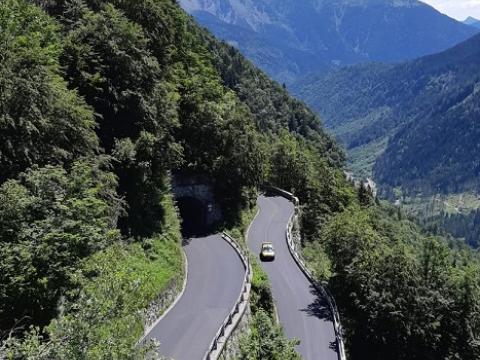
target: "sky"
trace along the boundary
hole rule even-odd
[[[465,20],[468,16],[472,16],[480,20],[480,0],[420,0],[434,7],[441,12],[449,16],[461,21]]]

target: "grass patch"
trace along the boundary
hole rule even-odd
[[[441,214],[467,214],[480,208],[480,197],[478,194],[470,192],[464,192],[466,193],[450,194],[446,195],[442,194],[410,197],[407,196],[401,197],[401,203],[404,210],[408,213],[420,216],[433,216]]]
[[[169,289],[182,283],[183,261],[180,247],[176,239],[164,236],[151,239],[146,250],[142,244],[116,245],[92,257],[85,266],[86,270],[98,274],[93,278],[82,281],[84,296],[90,303],[94,303],[94,321],[88,332],[88,337],[93,341],[88,341],[88,358],[103,359],[108,352],[123,354],[135,345],[144,332],[143,320],[141,315],[144,309],[162,293]]]
[[[180,290],[184,275],[183,257],[181,246],[180,223],[170,198],[163,203],[166,213],[163,233],[141,242],[126,244],[116,244],[94,255],[85,262],[81,274],[78,279],[81,296],[78,302],[73,303],[68,314],[51,324],[52,333],[58,332],[65,333],[63,323],[71,323],[76,330],[89,326],[83,333],[85,340],[81,350],[86,354],[88,359],[126,358],[139,356],[134,347],[144,332],[143,315],[145,309],[164,292],[176,288]]]
[[[354,148],[348,150],[348,168],[354,173],[355,177],[360,178],[373,177],[373,168],[377,159],[381,153],[385,150],[388,142],[388,138],[382,138],[382,139]]]
[[[275,315],[274,312],[274,306],[273,299],[268,276],[267,274],[260,265],[257,260],[253,255],[250,255],[250,261],[251,263],[253,276],[252,277],[252,284],[250,302],[251,309],[252,313],[262,310],[266,312],[273,319]]]

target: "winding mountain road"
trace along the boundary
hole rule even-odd
[[[184,292],[173,308],[169,311],[150,329],[145,339],[155,339],[160,342],[159,353],[169,359],[182,360],[201,360],[218,330],[234,305],[241,291],[245,274],[245,267],[234,249],[217,234],[203,238],[196,238],[187,240],[184,247],[188,262],[187,284]],[[259,212],[250,227],[248,234],[248,245],[253,254],[259,254],[262,241],[270,241],[274,243],[276,254],[275,262],[262,262],[263,267],[269,276],[273,294],[280,321],[288,338],[296,338],[301,341],[297,348],[304,360],[338,360],[335,334],[330,312],[327,303],[317,292],[297,265],[289,251],[285,236],[285,231],[290,218],[294,212],[294,205],[283,197],[261,195],[258,200]]]
[[[248,236],[248,245],[253,254],[259,254],[262,241],[269,241],[274,244],[276,255],[275,262],[261,262],[270,279],[272,290],[280,321],[288,338],[296,338],[300,340],[300,345],[296,348],[305,360],[338,360],[338,355],[336,349],[336,338],[333,323],[327,302],[316,291],[295,262],[289,251],[285,233],[288,222],[294,211],[294,205],[283,197],[260,196],[258,200],[259,213],[251,225]]]
[[[245,273],[245,269],[236,251],[218,234],[204,238],[189,239],[184,246],[188,262],[188,272],[186,289],[179,300],[171,310],[162,318],[155,325],[146,336],[145,340],[154,339],[160,342],[159,353],[169,359],[182,360],[201,360],[205,354],[216,333],[231,310],[241,292]]]

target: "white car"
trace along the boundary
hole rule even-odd
[[[261,246],[260,259],[262,261],[273,261],[275,258],[275,253],[273,245],[271,242],[263,242]]]

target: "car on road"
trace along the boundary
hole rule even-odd
[[[275,253],[273,245],[271,242],[263,242],[261,246],[260,256],[260,260],[263,261],[273,261],[275,258]]]

